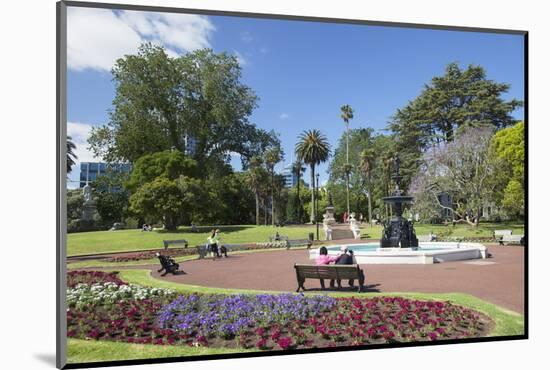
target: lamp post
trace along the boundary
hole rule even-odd
[[[319,186],[319,175],[317,172],[316,176],[316,180],[315,195],[316,195],[315,200],[315,213],[316,227],[317,237],[317,241],[319,241],[319,231],[318,214],[318,210]]]

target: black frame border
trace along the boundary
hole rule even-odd
[[[529,338],[529,301],[528,224],[529,214],[528,195],[529,173],[528,160],[529,106],[528,102],[529,82],[528,31],[524,30],[500,29],[396,22],[363,20],[282,14],[262,13],[156,6],[73,1],[62,0],[56,3],[56,110],[56,131],[57,135],[56,152],[56,173],[57,179],[56,198],[57,202],[56,217],[57,241],[56,256],[56,325],[56,367],[60,369],[74,369],[134,365],[200,361],[226,359],[266,357],[288,355],[365,350],[389,348],[399,348],[507,341],[512,340],[523,340]],[[67,116],[67,7],[75,7],[171,13],[237,17],[345,24],[452,31],[521,35],[524,39],[524,148],[525,152],[524,165],[524,201],[525,207],[524,228],[524,335],[518,335],[450,340],[431,342],[397,343],[344,347],[305,349],[296,350],[208,355],[131,360],[120,360],[78,363],[67,363],[66,310],[66,169],[64,161],[66,154]]]

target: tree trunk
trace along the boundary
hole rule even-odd
[[[349,174],[346,167],[346,190],[347,206],[347,210],[348,216],[350,213],[350,207],[349,190]]]
[[[166,230],[168,230],[173,231],[177,229],[177,227],[174,221],[174,217],[173,216],[169,214],[165,214],[163,218],[164,218],[164,226]]]
[[[310,221],[313,225],[315,222],[315,173],[315,166],[313,163],[311,166],[311,182],[312,186],[311,199],[311,210]]]
[[[271,175],[271,221],[273,228],[275,223],[274,210],[274,188],[273,190],[274,184],[274,174],[272,170]]]
[[[300,190],[300,175],[298,172],[297,180],[298,178],[297,188],[298,206],[298,222],[301,223],[301,207]]]
[[[259,226],[260,224],[260,204],[259,195],[257,191],[255,193],[256,211],[256,225]]]
[[[368,197],[368,222],[372,227],[372,208],[371,199],[372,195],[370,190],[370,186],[369,185],[368,192],[369,196]]]

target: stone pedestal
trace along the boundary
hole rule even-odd
[[[334,207],[330,205],[326,207],[326,211],[324,217],[325,221],[328,225],[332,225],[336,223],[336,221],[334,215]]]
[[[97,211],[97,207],[96,202],[95,200],[89,200],[91,201],[86,201],[83,206],[82,216],[81,219],[86,221],[90,221],[93,220],[94,216],[95,215]]]

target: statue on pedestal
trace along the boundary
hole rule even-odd
[[[323,221],[324,224],[325,222],[329,225],[332,225],[336,223],[336,221],[334,217],[334,208],[332,198],[332,196],[329,192],[328,197],[328,205],[327,205],[325,214],[323,216],[324,220]]]
[[[89,221],[93,220],[95,214],[97,210],[96,202],[93,198],[91,186],[87,182],[83,189],[83,195],[84,201],[82,215],[81,219],[84,220]]]

